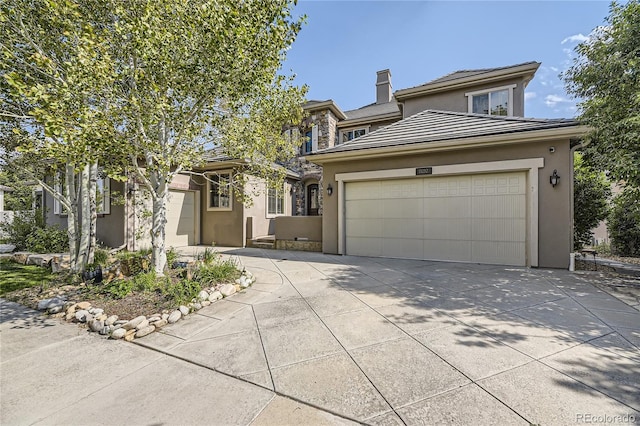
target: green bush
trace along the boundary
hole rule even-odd
[[[603,172],[599,172],[591,169],[584,164],[580,153],[576,153],[574,159],[574,250],[580,250],[586,245],[590,245],[592,240],[592,229],[596,227],[600,221],[604,220],[609,212],[609,207],[608,200],[611,194],[610,184]]]
[[[47,226],[43,228],[35,228],[31,234],[26,237],[26,250],[37,253],[58,253],[67,252],[69,248],[68,244],[69,242],[67,232],[62,230],[56,226]]]
[[[220,256],[218,252],[210,248],[206,248],[204,252],[199,254],[198,254],[197,258],[202,261],[205,265],[210,265],[214,263]]]
[[[167,267],[169,268],[173,267],[173,264],[177,261],[179,257],[179,253],[178,252],[175,248],[171,247],[166,251],[166,255]]]
[[[640,256],[640,188],[629,187],[625,187],[625,189],[614,198],[613,206],[608,219],[607,226],[611,240],[612,252],[617,255],[622,256]]]
[[[15,212],[12,222],[7,222],[0,224],[0,227],[6,236],[6,241],[11,244],[15,245],[18,251],[23,251],[27,250],[27,238],[38,229],[44,228],[45,225],[41,210],[29,211]]]
[[[122,269],[122,273],[127,276],[133,276],[142,273],[150,272],[151,266],[151,250],[144,249],[132,252],[124,251],[117,254],[116,258],[120,261]]]
[[[121,299],[129,295],[133,290],[134,284],[133,280],[122,279],[124,280],[114,280],[104,287],[104,292],[112,297],[117,299]]]
[[[202,289],[202,287],[199,282],[186,279],[182,279],[177,283],[167,285],[163,292],[168,299],[174,300],[176,304],[184,304],[189,302],[197,296]]]
[[[240,275],[235,261],[231,259],[207,265],[206,263],[196,271],[194,279],[198,281],[205,286],[223,282],[227,282],[232,281]]]
[[[95,250],[94,257],[94,263],[100,265],[104,267],[107,266],[109,259],[109,251],[105,249],[100,248],[96,248]]]

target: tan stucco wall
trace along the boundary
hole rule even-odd
[[[275,236],[276,240],[294,240],[297,238],[306,238],[310,241],[322,241],[322,216],[282,216],[275,219]]]
[[[201,204],[202,208],[201,221],[201,244],[208,245],[214,244],[219,246],[244,247],[243,232],[243,213],[244,205],[233,196],[232,211],[207,211],[207,190],[201,191]]]
[[[465,88],[432,94],[405,100],[404,105],[403,114],[405,118],[427,109],[450,111],[468,113],[468,97],[464,95],[466,93],[506,86],[513,84],[518,85],[514,88],[513,101],[513,115],[523,117],[524,115],[524,84],[522,78],[515,78],[492,83],[479,85]]]
[[[125,243],[124,216],[124,206],[115,204],[113,199],[116,194],[121,198],[124,193],[124,183],[113,180],[110,180],[110,193],[112,198],[110,206],[110,214],[102,215],[98,216],[96,224],[96,238],[99,244],[109,247],[118,247]],[[53,225],[65,230],[67,229],[67,216],[54,214],[54,202],[53,198],[47,191],[43,191],[43,204],[46,214],[46,224]]]
[[[428,154],[393,157],[324,164],[324,185],[331,183],[334,189],[334,194],[330,197],[323,191],[323,252],[338,254],[338,235],[337,230],[338,210],[338,186],[335,180],[336,173],[420,167],[531,158],[544,158],[545,164],[539,171],[539,226],[538,230],[539,244],[539,267],[568,268],[570,248],[570,200],[572,183],[570,177],[571,160],[569,139],[498,147],[493,147]],[[561,178],[559,185],[554,188],[549,184],[549,177],[556,168]],[[548,152],[551,146],[555,147],[555,153]]]

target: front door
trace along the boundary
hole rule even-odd
[[[319,184],[312,184],[307,187],[307,216],[314,216],[318,215],[319,209]]]

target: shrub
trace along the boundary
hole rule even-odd
[[[199,254],[198,254],[197,258],[202,261],[205,265],[210,265],[214,263],[220,256],[218,252],[212,249],[208,248],[206,248],[204,252]]]
[[[182,304],[187,303],[194,299],[203,288],[199,282],[186,279],[183,279],[174,284],[168,284],[163,292],[168,299],[172,299],[178,304]]]
[[[94,257],[94,263],[103,266],[103,267],[108,265],[107,264],[109,260],[109,251],[105,249],[100,248],[96,248],[95,250]]]
[[[212,264],[204,265],[196,271],[194,279],[198,281],[203,285],[210,285],[218,283],[232,281],[239,275],[235,261],[229,258],[228,260],[222,261]]]
[[[68,244],[69,242],[67,232],[62,230],[56,226],[47,226],[43,228],[35,228],[30,235],[27,236],[26,241],[26,250],[37,253],[59,253],[68,251]]]
[[[172,268],[174,264],[178,259],[179,258],[179,254],[177,250],[175,248],[171,247],[166,251],[166,263],[168,267],[168,268]]]
[[[123,275],[131,276],[150,271],[151,265],[151,251],[146,249],[132,252],[125,251],[118,253],[117,258],[121,263],[122,271]]]
[[[27,250],[27,240],[28,236],[35,232],[36,229],[40,229],[45,227],[43,216],[41,210],[29,211],[15,212],[12,222],[7,222],[0,224],[3,232],[6,236],[6,241],[16,246],[17,250],[22,251]]]
[[[611,194],[610,184],[606,178],[604,173],[595,171],[589,168],[584,164],[580,153],[576,153],[574,160],[574,250],[579,250],[585,246],[590,244],[593,236],[592,229],[596,227],[600,221],[605,219],[609,211],[608,200]]]
[[[640,188],[629,187],[625,187],[625,189],[614,198],[613,206],[609,216],[607,226],[611,240],[612,252],[617,255],[622,256],[640,256]]]
[[[133,290],[134,285],[133,280],[122,279],[124,280],[114,280],[104,287],[104,292],[112,297],[117,299],[121,299],[129,295]]]

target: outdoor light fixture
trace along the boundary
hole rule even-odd
[[[557,173],[557,170],[554,169],[553,173],[550,177],[550,184],[554,187],[559,183],[560,177]]]
[[[330,183],[327,187],[327,195],[330,196],[332,195],[333,191],[332,185]]]

